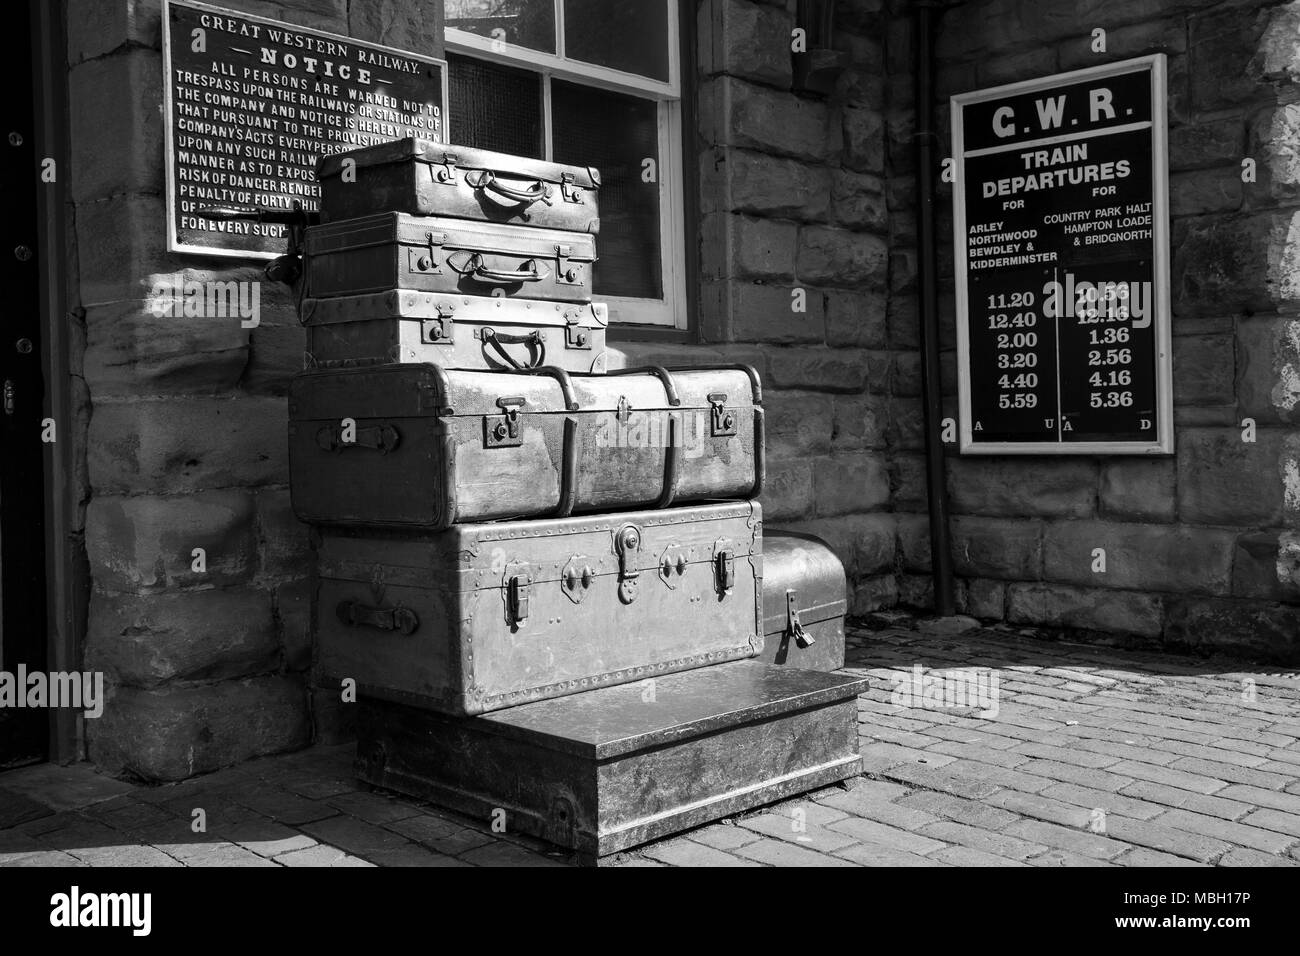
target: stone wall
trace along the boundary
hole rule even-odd
[[[910,252],[893,255],[891,211],[912,201],[907,166],[887,149],[886,109],[906,88],[889,92],[885,82],[888,17],[881,2],[855,0],[839,4],[835,44],[846,67],[829,96],[793,90],[791,43],[796,24],[794,0],[701,0],[697,7],[697,136],[686,152],[698,161],[700,232],[688,245],[701,264],[700,344],[668,348],[644,344],[623,346],[631,361],[747,362],[762,374],[768,433],[768,484],[763,499],[767,524],[809,531],[830,540],[850,575],[852,609],[859,613],[894,604],[898,593],[897,517],[890,510],[921,443],[916,357],[890,351],[907,331],[891,332],[887,318],[890,291],[907,293],[913,281]]]
[[[260,281],[259,267],[166,253],[160,0],[69,0],[69,81],[72,121],[70,211],[80,261],[74,265],[83,340],[74,361],[85,414],[84,532],[92,584],[84,666],[107,673],[110,695],[103,717],[85,723],[89,757],[105,770],[173,780],[261,754],[295,748],[339,733],[339,708],[310,690],[309,548],[305,529],[289,510],[286,449],[288,379],[301,368],[304,340],[291,296],[280,286],[262,283],[260,326],[245,330],[238,319],[156,317],[149,304],[152,291],[179,272],[187,279]],[[414,50],[441,51],[441,12],[436,4],[333,0],[223,0],[223,7]],[[194,548],[205,551],[206,570],[195,572]]]
[[[947,95],[1155,52],[1168,56],[1173,339],[1176,453],[1172,459],[1094,458],[948,458],[948,488],[953,504],[953,546],[962,606],[980,618],[1058,626],[1173,647],[1226,648],[1292,664],[1300,660],[1300,220],[1300,3],[1181,0],[1087,0],[1070,4],[1015,0],[972,0],[944,12],[937,41],[944,149],[948,143]],[[949,245],[941,257],[947,335],[952,327],[951,226],[946,218],[939,233]],[[923,570],[927,540],[904,535],[909,570]],[[903,577],[902,592],[925,604],[926,579]],[[1092,553],[1106,551],[1106,571],[1094,572]],[[1096,29],[1105,30],[1106,52],[1093,52]],[[1246,158],[1258,169],[1255,182],[1242,181]]]

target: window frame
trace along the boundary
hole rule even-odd
[[[546,160],[553,156],[553,123],[551,103],[551,82],[555,79],[652,100],[657,103],[657,125],[660,251],[663,299],[650,299],[605,295],[598,298],[609,306],[610,323],[641,330],[684,331],[689,328],[686,257],[686,220],[687,180],[685,175],[682,88],[681,6],[677,0],[662,0],[667,10],[668,82],[565,58],[564,53],[564,2],[555,0],[556,53],[551,54],[446,26],[444,30],[445,53],[474,58],[539,74],[542,90],[543,146]],[[453,142],[456,130],[448,129]]]

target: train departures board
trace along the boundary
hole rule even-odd
[[[1170,454],[1173,450],[1168,228],[1165,57],[1159,54],[951,97],[953,149],[955,158],[954,221],[961,453],[966,454]]]

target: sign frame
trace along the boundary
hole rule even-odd
[[[283,251],[264,251],[224,248],[181,242],[178,235],[174,125],[172,58],[171,7],[179,7],[219,16],[235,18],[324,39],[360,46],[409,60],[417,60],[441,69],[441,144],[449,143],[449,70],[448,61],[348,36],[193,0],[162,0],[163,109],[165,185],[164,197],[167,220],[167,252],[244,260],[269,261],[283,255]]]
[[[952,155],[954,159],[953,219],[960,455],[1097,455],[1171,456],[1174,452],[1170,283],[1166,55],[1159,53],[950,96]],[[975,442],[972,431],[971,388],[965,161],[962,111],[969,105],[1145,70],[1151,75],[1151,153],[1153,273],[1152,277],[1157,441],[1149,442],[1118,441],[1001,441]],[[1017,149],[1080,140],[1090,135],[1064,133],[1014,144]]]

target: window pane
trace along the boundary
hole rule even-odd
[[[564,0],[565,57],[665,81],[669,80],[669,46],[667,5],[665,0]]]
[[[539,74],[497,65],[473,58],[448,54],[449,124],[449,140],[454,144],[543,159],[543,139],[541,78]]]
[[[535,50],[551,53],[556,53],[556,32],[554,12],[554,0],[445,0],[446,27],[458,29]]]
[[[594,269],[593,289],[596,294],[663,299],[659,200],[660,160],[658,149],[658,106],[657,102],[555,80],[552,85],[553,159],[561,163],[596,167],[601,173],[600,207],[601,227],[596,239],[598,261]],[[644,161],[654,161],[655,182],[643,182]]]

